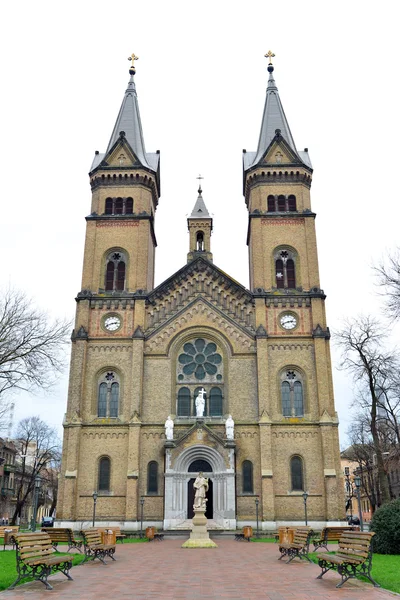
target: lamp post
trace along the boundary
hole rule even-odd
[[[140,538],[144,537],[143,536],[143,512],[145,500],[144,496],[141,496],[140,500],[141,510],[141,514],[140,533]]]
[[[31,523],[31,531],[34,532],[36,531],[36,525],[37,511],[38,503],[39,491],[41,484],[41,479],[39,475],[38,474],[35,478],[34,485],[34,496],[33,513]]]
[[[359,514],[360,522],[360,528],[362,532],[363,530],[363,520],[362,515],[361,500],[360,496],[361,478],[358,474],[354,478],[354,482],[355,484],[357,497]]]
[[[349,467],[345,467],[344,473],[346,480],[346,489],[348,497],[348,501],[346,505],[346,512],[348,506],[350,509],[350,524],[352,523],[353,511],[352,501],[353,493],[353,486],[351,481],[350,480],[350,471]]]
[[[259,535],[259,512],[258,514],[259,506],[259,499],[258,495],[255,499],[256,513],[256,536],[258,539]]]
[[[302,495],[303,497],[304,505],[305,519],[305,523],[306,527],[308,525],[307,514],[307,503],[308,495],[309,495],[305,490]]]
[[[95,490],[92,495],[93,499],[93,513],[92,526],[94,529],[95,525],[96,510],[96,506],[98,495],[98,494]]]

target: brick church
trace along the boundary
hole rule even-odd
[[[271,530],[281,523],[304,524],[304,495],[306,491],[309,522],[315,526],[339,523],[344,517],[343,483],[340,465],[337,416],[334,403],[328,330],[325,313],[325,295],[320,286],[314,212],[311,207],[310,192],[313,171],[308,151],[297,150],[279,95],[269,52],[269,76],[257,150],[243,152],[243,193],[248,212],[249,290],[214,265],[211,243],[213,222],[200,189],[188,220],[189,253],[182,260],[182,268],[155,288],[156,211],[160,195],[159,152],[147,153],[145,147],[135,83],[134,54],[130,70],[130,79],[105,153],[96,153],[89,173],[92,198],[87,224],[81,290],[77,296],[75,328],[73,332],[68,403],[64,423],[63,459],[57,510],[58,525],[76,528],[91,522],[96,491],[96,523],[138,530],[142,509],[144,526],[151,524],[167,530],[185,528],[192,515],[194,477],[202,470],[210,481],[206,514],[210,528],[231,529],[255,522],[257,505],[261,528]],[[234,421],[233,433],[226,423],[230,414]],[[200,396],[203,400],[200,415],[195,401]]]

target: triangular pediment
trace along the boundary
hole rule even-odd
[[[263,164],[275,165],[284,164],[302,164],[302,162],[297,154],[293,150],[282,136],[283,135],[277,133],[266,150],[260,163]]]
[[[149,296],[148,319],[145,335],[146,340],[168,327],[177,330],[184,326],[185,322],[202,323],[207,326],[218,323],[218,327],[223,331],[236,331],[235,336],[250,338],[254,342],[254,303],[252,294],[245,288],[214,265],[200,256],[189,263],[154,290]]]
[[[114,145],[111,149],[109,153],[104,157],[104,161],[108,163],[106,164],[111,167],[128,167],[139,166],[140,162],[128,143],[125,138],[120,138]]]
[[[203,419],[197,419],[195,423],[184,432],[178,439],[174,440],[174,447],[193,445],[196,444],[204,444],[209,445],[210,443],[218,445],[222,447],[234,445],[231,440],[226,440],[213,429],[209,428]],[[223,425],[220,429],[222,434]]]

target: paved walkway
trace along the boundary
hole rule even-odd
[[[16,600],[70,600],[74,599],[87,600],[119,600],[128,598],[138,600],[203,600],[228,598],[232,600],[286,600],[389,600],[398,596],[367,584],[352,580],[341,589],[334,588],[341,578],[335,573],[327,573],[322,580],[315,580],[320,571],[318,566],[295,560],[289,565],[277,560],[279,556],[277,545],[271,544],[239,542],[217,539],[218,549],[182,549],[183,537],[159,542],[139,544],[118,544],[116,554],[117,562],[109,561],[106,566],[97,561],[73,568],[71,574],[75,581],[69,581],[60,573],[49,578],[55,590],[47,592],[41,583],[34,582],[23,585],[14,590],[0,593],[1,599],[12,598]]]

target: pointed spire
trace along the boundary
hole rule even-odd
[[[191,219],[196,218],[211,218],[206,207],[204,200],[202,196],[202,191],[201,184],[199,184],[198,193],[199,194],[195,204],[192,212],[189,218]]]
[[[138,103],[136,89],[134,79],[135,70],[134,61],[138,59],[134,54],[128,59],[133,61],[129,70],[130,78],[114,128],[107,148],[106,155],[120,137],[120,133],[124,132],[124,136],[138,159],[142,165],[154,171],[155,170],[151,165],[146,154]]]
[[[262,158],[265,152],[269,146],[276,133],[276,130],[280,130],[281,135],[296,154],[298,154],[296,148],[284,110],[280,99],[278,90],[273,75],[274,68],[271,59],[275,55],[270,51],[265,55],[269,60],[268,68],[269,76],[266,98],[257,152],[252,165],[256,165]]]

